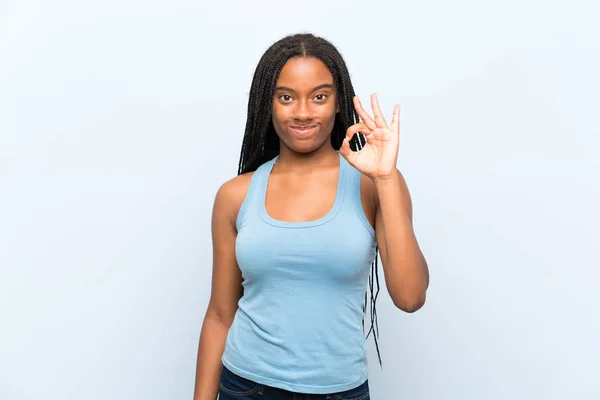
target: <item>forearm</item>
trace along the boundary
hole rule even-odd
[[[218,394],[220,378],[222,371],[222,364],[221,359],[224,350],[227,334],[230,326],[217,318],[207,315],[204,320],[200,336],[198,350],[196,373],[194,393],[193,400],[215,400]]]
[[[429,276],[427,264],[416,239],[410,215],[402,204],[407,202],[403,199],[402,184],[399,174],[387,179],[374,181],[377,188],[379,202],[380,222],[383,227],[385,248],[382,252],[385,256],[383,263],[386,285],[395,304],[400,308],[410,311],[414,311],[422,306],[425,300],[425,293],[429,283]]]

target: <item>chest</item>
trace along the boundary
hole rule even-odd
[[[294,225],[287,227],[274,225],[255,218],[249,219],[239,232],[236,239],[236,259],[247,285],[253,282],[262,282],[280,285],[282,281],[291,282],[295,285],[313,285],[309,282],[319,282],[327,286],[333,286],[349,284],[362,284],[368,275],[369,267],[375,256],[375,242],[357,217],[342,210],[336,217],[325,222],[308,226]]]
[[[269,178],[266,190],[264,207],[268,213],[273,219],[290,222],[302,222],[316,220],[323,217],[333,208],[338,192],[338,172],[333,170],[319,174],[290,176],[274,174]]]
[[[339,177],[337,171],[330,171],[325,174],[300,176],[291,177],[274,174],[269,178],[266,188],[264,207],[268,215],[275,220],[290,222],[303,222],[317,220],[327,215],[334,206],[337,197],[343,195],[339,189]],[[361,177],[360,195],[363,211],[371,226],[375,227],[375,219],[376,209],[374,195],[368,186],[367,177]]]

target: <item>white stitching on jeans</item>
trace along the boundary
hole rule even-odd
[[[255,393],[259,390],[259,386],[261,386],[257,384],[252,390],[244,392],[238,392],[227,389],[221,382],[220,384],[220,388],[225,392],[232,395],[243,396],[244,396],[250,395]]]

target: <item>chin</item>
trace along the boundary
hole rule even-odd
[[[305,140],[297,141],[291,140],[291,143],[285,143],[285,146],[289,148],[292,151],[297,153],[306,154],[311,153],[320,149],[325,145],[326,145],[329,138],[327,138],[323,141],[318,141],[318,142],[311,140]]]
[[[307,144],[303,144],[294,146],[287,146],[293,151],[299,153],[305,154],[310,153],[318,149],[321,146],[314,146],[316,145],[305,143]]]

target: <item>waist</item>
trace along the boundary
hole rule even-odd
[[[298,394],[304,395],[307,392],[297,392],[262,384],[242,376],[230,369],[224,363],[220,381],[221,391],[234,395],[250,395],[256,393],[267,398],[285,398],[287,399],[296,398]],[[368,398],[369,390],[369,381],[365,379],[363,383],[350,389],[334,392],[319,394],[310,393],[312,394],[302,397],[318,400],[323,400],[335,398],[341,398],[364,399]]]
[[[273,308],[257,312],[250,309],[249,313],[240,306],[228,333],[225,349],[222,360],[224,364],[246,377],[267,385],[305,393],[326,393],[350,389],[365,380],[368,374],[366,341],[362,328],[362,314],[348,313],[335,316],[328,313],[316,313],[311,317],[307,313],[301,316]]]

